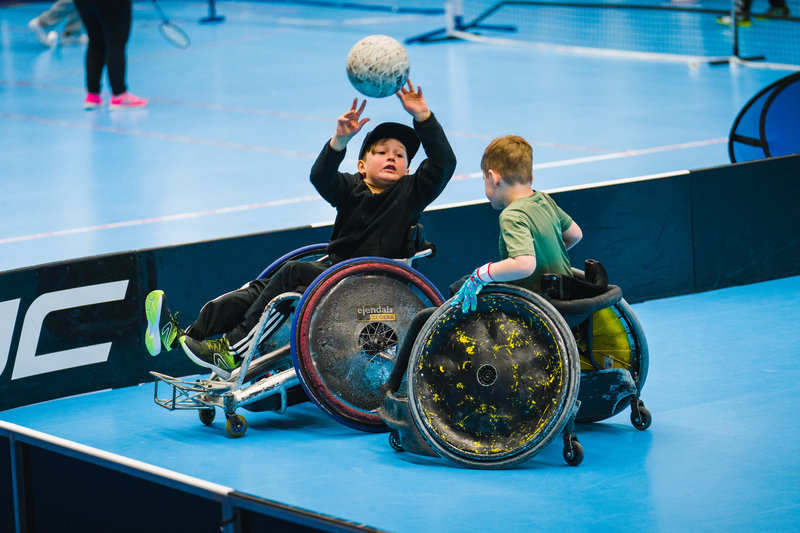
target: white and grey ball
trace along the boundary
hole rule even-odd
[[[407,81],[410,70],[410,61],[407,53],[401,44],[393,38],[383,35],[372,35],[361,40],[354,45],[348,54],[346,67],[349,80],[358,91],[368,97],[383,98],[396,93]]]

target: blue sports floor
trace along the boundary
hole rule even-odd
[[[800,393],[796,331],[800,315],[800,277],[634,305],[650,344],[650,370],[643,397],[655,420],[645,433],[633,429],[626,415],[577,429],[587,457],[577,469],[564,465],[559,444],[516,468],[498,472],[472,471],[391,450],[384,435],[363,434],[337,424],[310,403],[290,408],[285,415],[247,413],[250,428],[244,439],[230,440],[220,421],[204,428],[193,413],[170,413],[152,403],[152,385],[59,400],[0,413],[1,419],[274,500],[396,532],[483,531],[796,531],[800,520],[800,432],[794,420]],[[173,49],[157,32],[157,17],[149,2],[136,2],[127,76],[132,93],[151,99],[147,109],[134,112],[83,111],[83,50],[79,47],[43,48],[25,26],[49,4],[2,5],[0,20],[0,271],[110,252],[177,244],[333,220],[334,213],[307,182],[310,165],[356,94],[345,77],[345,58],[350,47],[364,36],[379,33],[402,39],[442,27],[441,17],[250,2],[220,2],[217,9],[228,18],[220,26],[196,23],[208,11],[206,2],[160,2],[166,11],[193,39],[188,50]],[[408,46],[412,76],[447,132],[459,160],[457,174],[435,205],[483,199],[479,163],[484,146],[497,135],[520,134],[534,145],[535,187],[545,190],[729,163],[726,138],[738,111],[756,92],[788,72],[762,69],[604,58],[459,42]],[[374,121],[410,121],[395,98],[368,101],[366,113]],[[356,166],[351,153],[344,166]]]
[[[650,350],[650,369],[642,396],[653,416],[652,426],[642,433],[630,425],[628,411],[601,423],[578,425],[576,431],[587,455],[578,468],[565,465],[558,440],[530,460],[507,471],[465,470],[449,462],[392,451],[384,434],[365,434],[336,423],[313,404],[290,407],[285,414],[242,412],[250,425],[245,437],[230,440],[219,415],[211,427],[202,426],[195,412],[169,412],[153,404],[152,384],[42,403],[0,413],[0,419],[266,498],[398,533],[510,531],[791,532],[800,524],[800,431],[795,421],[800,392],[796,330],[800,315],[800,278],[792,278],[632,306],[644,329]]]
[[[200,25],[197,21],[208,12],[206,2],[160,2],[166,12],[193,40],[188,50],[175,49],[158,34],[158,17],[149,2],[135,2],[132,35],[128,51],[129,90],[150,100],[149,108],[134,112],[84,111],[83,47],[45,48],[36,41],[26,24],[50,4],[22,4],[0,7],[0,180],[0,271],[108,252],[163,246],[333,220],[334,213],[307,181],[310,165],[335,128],[335,121],[358,95],[345,76],[345,58],[351,46],[365,36],[381,32],[402,40],[443,26],[443,17],[252,2],[220,2],[217,10],[228,18],[222,25]],[[450,41],[437,45],[408,45],[413,83],[421,85],[427,100],[447,132],[459,160],[456,176],[435,205],[483,199],[479,163],[484,147],[496,136],[519,133],[535,145],[535,186],[543,190],[729,163],[726,138],[739,109],[760,89],[789,73],[785,71],[616,59]],[[410,122],[396,98],[369,101],[365,110],[373,124],[390,120]],[[343,166],[354,171],[352,154]]]

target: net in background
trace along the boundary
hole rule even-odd
[[[792,15],[787,19],[757,16],[770,8],[766,0],[755,0],[752,7],[751,26],[737,28],[738,43],[734,43],[732,27],[718,23],[717,18],[730,15],[731,3],[723,0],[708,0],[693,3],[681,1],[672,2],[611,0],[604,2],[581,0],[567,2],[550,0],[496,2],[489,0],[447,0],[446,12],[452,19],[448,25],[481,39],[499,43],[527,43],[601,51],[620,51],[633,55],[656,54],[677,59],[686,56],[709,60],[732,56],[736,50],[741,59],[763,56],[765,62],[787,65],[800,65],[800,17],[800,0],[789,0],[787,4]],[[457,32],[447,32],[452,36],[471,38]],[[504,26],[514,30],[505,32]]]

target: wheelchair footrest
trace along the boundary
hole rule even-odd
[[[578,396],[580,403],[580,407],[577,417],[577,421],[590,421],[594,419],[606,418],[615,414],[621,401],[637,396],[638,391],[635,381],[628,370],[622,369],[605,369],[605,370],[582,372]]]
[[[413,454],[435,457],[440,457],[425,441],[411,417],[408,410],[408,401],[406,397],[395,396],[391,391],[387,391],[383,399],[382,405],[378,409],[378,413],[386,424],[396,436],[403,450]]]
[[[208,381],[196,381],[192,382],[183,380],[155,372],[149,373],[156,378],[155,383],[154,399],[157,404],[169,410],[198,410],[205,409],[220,404],[211,400],[214,393],[214,388],[210,385]],[[159,398],[158,391],[158,386],[159,382],[165,383],[171,387],[171,395],[164,398]]]

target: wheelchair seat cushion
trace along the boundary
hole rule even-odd
[[[621,288],[615,285],[608,285],[607,290],[603,293],[595,297],[573,300],[562,300],[547,298],[548,302],[555,307],[571,327],[575,327],[595,312],[616,304],[622,300],[622,292]]]

